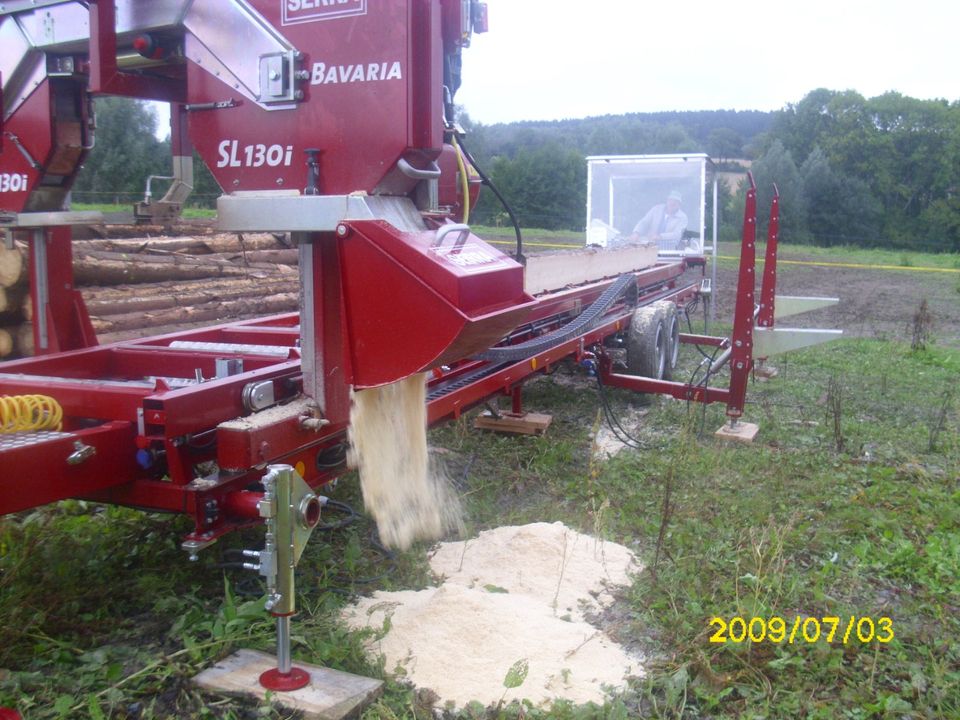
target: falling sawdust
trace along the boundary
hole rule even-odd
[[[350,464],[358,468],[365,508],[375,520],[381,541],[388,547],[406,549],[416,540],[436,540],[450,531],[462,529],[460,504],[440,466],[428,459],[426,435],[426,379],[424,375],[415,375],[389,385],[357,391],[353,396],[349,434],[351,451]]]
[[[540,706],[560,697],[576,703],[602,702],[608,689],[622,687],[629,675],[641,675],[640,658],[629,655],[602,631],[586,622],[583,617],[612,603],[609,587],[630,583],[630,574],[640,571],[629,549],[581,534],[558,523],[537,523],[529,525],[496,528],[466,542],[440,543],[430,559],[432,570],[445,578],[441,586],[418,591],[378,592],[345,611],[346,620],[353,628],[373,627],[378,639],[371,643],[371,651],[385,656],[388,670],[397,670],[419,688],[428,688],[440,696],[439,705],[462,707],[474,700],[486,705],[525,698]],[[526,659],[530,671],[522,685],[508,690],[503,682],[512,665]]]

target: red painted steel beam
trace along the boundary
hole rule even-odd
[[[262,423],[246,428],[218,428],[217,433],[217,459],[219,467],[229,470],[244,470],[248,468],[263,466],[277,461],[288,454],[318,446],[328,442],[331,436],[344,433],[346,425],[324,428],[322,434],[302,427],[298,416],[284,418],[272,423]]]
[[[93,428],[67,433],[41,443],[8,449],[0,450],[0,464],[4,470],[0,482],[0,515],[21,511],[63,499],[80,497],[116,485],[126,483],[143,473],[135,462],[135,424],[127,422],[112,422]],[[76,464],[69,463],[67,459],[77,451],[76,442],[94,449],[94,453]]]
[[[171,437],[207,430],[226,420],[248,414],[243,404],[241,395],[244,386],[249,383],[298,375],[300,371],[300,361],[285,361],[251,372],[209,381],[202,384],[155,394],[143,400],[146,424],[160,426],[164,435]]]
[[[705,387],[700,385],[653,379],[637,376],[606,372],[601,377],[604,384],[610,386],[645,393],[665,394],[681,400],[686,400],[708,404],[716,402],[727,402],[730,398],[730,391],[726,388]]]
[[[730,364],[730,397],[728,401],[726,414],[734,420],[743,414],[749,374],[752,368],[752,339],[754,316],[755,270],[756,202],[756,188],[752,175],[748,173],[750,184],[746,197],[742,233],[741,250],[734,318]]]
[[[694,334],[680,333],[679,338],[681,343],[718,347],[727,347],[729,344],[729,339],[720,337],[702,335]]]
[[[153,388],[143,386],[137,387],[133,386],[111,385],[107,383],[86,383],[66,378],[44,378],[40,380],[28,376],[20,377],[12,375],[0,377],[0,394],[7,395],[45,394],[54,397],[63,409],[66,418],[88,418],[100,420],[122,420],[135,421],[143,400],[154,392]],[[0,371],[9,370],[6,366],[0,364]]]
[[[759,314],[757,318],[757,326],[769,328],[774,326],[775,318],[775,300],[777,269],[777,257],[779,233],[779,190],[774,184],[774,194],[771,204],[768,228],[767,244],[765,256],[765,262],[761,290]]]

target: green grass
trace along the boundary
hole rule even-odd
[[[521,227],[523,238],[531,238],[553,240],[558,242],[578,244],[582,245],[585,241],[585,234],[581,231],[559,230],[551,230]],[[475,225],[470,228],[478,236],[486,239],[515,240],[515,232],[512,226],[487,226]]]
[[[778,257],[787,260],[800,258],[833,263],[850,263],[864,265],[879,265],[902,268],[930,267],[960,271],[960,253],[937,253],[906,251],[893,249],[866,248],[851,246],[822,247],[780,242]],[[721,242],[720,249],[720,256],[739,256],[739,243]],[[758,241],[757,248],[757,255],[761,260],[767,244]]]
[[[72,204],[72,209],[78,211],[98,211],[106,214],[115,213],[132,213],[133,203],[125,204],[101,203],[75,203]],[[182,217],[189,219],[208,218],[216,218],[216,212],[214,209],[191,207],[185,207],[182,212]]]
[[[556,520],[631,546],[647,566],[617,602],[618,637],[651,657],[648,674],[601,707],[558,704],[549,712],[531,708],[467,709],[460,718],[741,718],[952,718],[960,716],[960,437],[958,430],[960,351],[937,348],[915,353],[902,344],[873,340],[845,340],[778,359],[779,377],[751,386],[747,417],[763,427],[753,446],[718,444],[711,432],[723,422],[722,407],[699,408],[657,397],[649,407],[640,436],[646,447],[602,462],[591,455],[598,399],[592,383],[559,382],[576,372],[566,368],[527,387],[527,407],[554,414],[554,423],[545,437],[517,437],[478,433],[463,419],[432,430],[431,444],[446,449],[449,468],[466,506],[469,533],[504,524]],[[189,564],[176,546],[188,523],[181,519],[69,502],[0,521],[0,669],[0,705],[16,705],[31,718],[210,718],[289,717],[266,705],[205,695],[190,687],[188,677],[238,647],[272,648],[272,626],[261,611],[252,574],[220,569],[218,547]],[[422,547],[386,560],[369,542],[368,522],[313,538],[299,568],[300,614],[294,624],[294,657],[388,680],[384,695],[363,718],[426,718],[419,696],[362,652],[363,636],[345,631],[336,614],[350,592],[424,587],[432,582]],[[891,618],[895,637],[891,643],[710,643],[713,617],[850,617]],[[332,496],[360,505],[355,479],[347,476]],[[658,564],[654,565],[667,484],[671,498]],[[225,541],[232,547],[255,546],[260,534],[252,530]],[[618,413],[639,399],[623,391],[610,392]],[[684,372],[693,372],[696,358],[689,353]]]

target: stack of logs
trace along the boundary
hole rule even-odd
[[[4,246],[0,235],[0,359],[23,354],[29,354],[32,350],[32,335],[30,325],[26,320],[30,313],[26,253],[25,247],[18,243],[12,250]]]
[[[101,344],[198,326],[297,310],[298,301],[297,251],[285,236],[269,234],[210,234],[205,236],[75,240],[73,246],[75,284],[82,293]],[[32,310],[28,289],[27,246],[17,241],[13,250],[0,246],[0,359],[33,354],[31,325]]]

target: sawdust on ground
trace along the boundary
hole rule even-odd
[[[503,527],[481,533],[478,537],[462,542],[440,543],[430,558],[431,569],[444,579],[440,586],[418,591],[378,592],[348,608],[344,617],[353,628],[369,627],[375,631],[370,650],[385,657],[387,669],[406,676],[417,688],[428,688],[439,696],[438,704],[463,707],[473,700],[485,705],[525,698],[540,706],[560,697],[576,703],[602,702],[608,690],[622,687],[629,675],[642,675],[641,658],[630,655],[603,632],[584,619],[613,603],[610,587],[629,584],[631,574],[640,570],[628,548],[581,534],[558,522]],[[505,679],[510,669],[525,661],[529,672],[520,686],[507,689]]]

